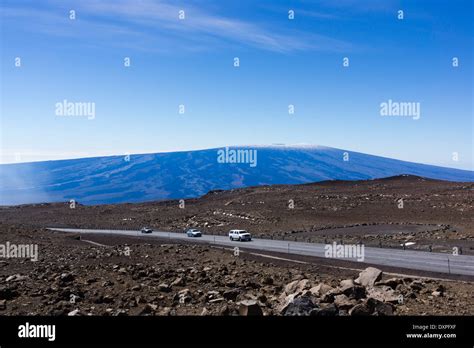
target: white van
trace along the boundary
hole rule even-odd
[[[251,241],[251,234],[249,233],[245,230],[230,230],[229,233],[229,237],[231,241],[236,241],[234,240],[243,241]]]

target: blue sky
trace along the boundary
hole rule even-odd
[[[467,169],[473,169],[473,6],[471,0],[382,1],[378,0],[263,1],[165,1],[157,0],[49,1],[3,0],[1,7],[2,30],[1,37],[1,163],[119,154],[197,149],[235,145],[284,143],[289,144],[317,144],[417,162]],[[420,103],[421,115],[418,121],[408,117],[381,117],[380,104],[389,100]],[[95,117],[60,117],[55,114],[55,104],[64,100],[95,103]],[[350,58],[350,67],[342,67],[343,57]],[[131,57],[131,67],[124,67],[124,57]],[[459,57],[459,67],[452,67],[452,57]],[[240,68],[233,67],[234,57],[240,58]],[[295,114],[288,114],[289,104],[295,105]],[[15,67],[15,57],[21,57],[21,67]],[[70,9],[76,12],[76,20],[69,19]],[[295,18],[288,20],[288,10],[294,10]],[[404,11],[404,20],[397,19],[399,9]],[[178,113],[180,103],[185,106],[185,114]],[[184,10],[185,20],[178,19],[180,10]],[[458,161],[453,161],[453,153],[458,153]]]

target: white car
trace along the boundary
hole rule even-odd
[[[151,233],[154,231],[150,228],[148,227],[144,227],[141,229],[141,233]]]
[[[188,229],[186,232],[187,236],[190,237],[201,237],[202,235],[201,231],[196,229]]]
[[[229,237],[231,241],[236,241],[234,240],[243,241],[251,241],[252,238],[250,233],[249,233],[245,230],[230,230],[229,233]]]

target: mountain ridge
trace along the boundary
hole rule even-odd
[[[198,150],[129,155],[129,161],[123,156],[111,156],[0,165],[0,205],[67,201],[71,199],[88,204],[101,204],[150,201],[155,200],[199,197],[210,191],[221,189],[225,190],[242,187],[283,184],[303,184],[328,180],[363,180],[381,178],[399,175],[414,175],[428,178],[451,181],[468,182],[474,181],[474,172],[465,170],[415,163],[340,149],[317,145],[248,145]],[[233,150],[242,150],[242,162],[232,161],[232,157],[221,156],[219,163],[218,153],[224,149]],[[255,167],[245,160],[245,151],[254,151]]]

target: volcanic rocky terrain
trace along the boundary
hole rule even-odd
[[[200,198],[146,203],[88,206],[70,202],[0,207],[0,243],[38,244],[39,260],[0,258],[0,315],[277,315],[437,315],[454,314],[469,315],[474,313],[474,286],[471,279],[441,279],[422,274],[407,274],[400,270],[381,270],[369,266],[347,267],[316,260],[282,258],[277,255],[254,254],[243,250],[237,256],[233,250],[211,245],[135,237],[95,235],[79,235],[49,231],[46,227],[104,228],[113,229],[138,229],[146,225],[159,230],[179,231],[191,227],[200,228],[205,234],[225,234],[230,228],[245,228],[258,237],[318,242],[331,241],[360,242],[385,248],[400,248],[400,243],[414,242],[410,247],[425,250],[431,245],[433,251],[450,252],[453,246],[461,247],[465,254],[473,253],[474,240],[473,207],[473,183],[453,183],[408,176],[400,176],[386,179],[349,182],[335,181],[293,186],[269,186],[210,192]]]

